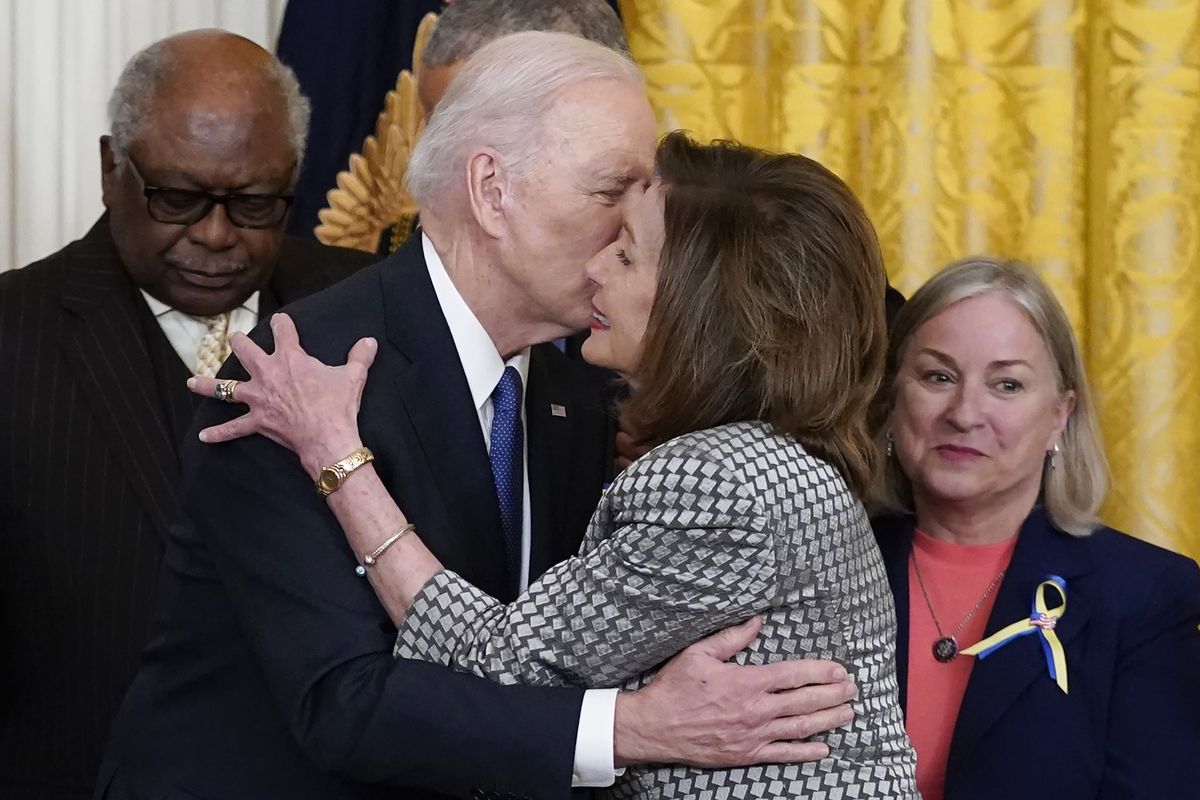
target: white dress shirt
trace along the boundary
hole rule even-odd
[[[142,295],[168,340],[183,362],[192,373],[196,372],[198,347],[208,327],[204,318],[190,315],[169,306],[142,290]],[[259,294],[257,290],[231,312],[229,333],[241,332],[246,333],[253,329],[258,320]]]
[[[423,252],[435,293],[458,353],[479,418],[484,444],[490,449],[490,431],[493,414],[492,393],[508,365],[517,368],[523,388],[527,382],[530,349],[526,348],[505,363],[488,334],[454,285],[430,239],[422,232]],[[573,773],[573,787],[604,787],[614,783],[613,735],[617,689],[585,691],[577,735]],[[530,494],[528,474],[528,445],[525,438],[520,590],[528,586],[531,524]],[[525,429],[525,407],[522,403],[522,425]]]

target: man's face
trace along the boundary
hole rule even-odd
[[[417,90],[426,121],[445,93],[449,85],[464,62],[458,61],[440,66],[422,66],[417,81]]]
[[[118,165],[106,139],[101,146],[103,200],[110,214],[112,236],[124,266],[134,283],[162,302],[191,315],[209,316],[235,308],[268,281],[283,240],[283,223],[258,230],[233,225],[224,207],[216,204],[207,215],[191,225],[160,223],[150,216],[141,186],[127,163],[132,160],[147,186],[209,191],[213,193],[278,194],[287,191],[295,166],[295,156],[287,137],[286,119],[282,103],[270,95],[247,98],[246,93],[192,93],[177,86],[161,89],[124,161]]]
[[[525,306],[521,311],[531,323],[558,328],[560,335],[585,328],[591,323],[591,299],[597,287],[586,276],[585,265],[618,238],[627,206],[643,194],[653,175],[657,125],[644,93],[638,86],[611,80],[582,82],[566,90],[544,120],[544,142],[532,171],[513,186],[510,237],[505,247],[503,269],[524,294]]]

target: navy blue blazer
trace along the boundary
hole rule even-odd
[[[1167,800],[1200,793],[1200,568],[1191,560],[1106,527],[1086,537],[1074,537],[1055,528],[1039,506],[1025,522],[987,624],[986,635],[1030,615],[1033,592],[1050,572],[1067,579],[1067,610],[1055,629],[1066,655],[1070,694],[1064,695],[1050,675],[1036,634],[1016,640],[975,664],[965,692],[948,755],[944,800],[1009,800],[1028,797]],[[894,595],[899,629],[897,654],[902,704],[906,706],[909,608],[908,564],[914,521],[911,517],[877,519],[875,529]]]
[[[396,631],[366,581],[354,575],[356,561],[339,526],[293,454],[260,436],[212,447],[195,442],[196,429],[236,416],[240,408],[206,400],[184,452],[183,506],[192,523],[172,526],[157,589],[159,612],[142,664],[111,737],[98,787],[112,798],[335,798],[465,796],[479,789],[540,797],[569,797],[581,691],[500,685],[421,662],[392,659]],[[498,598],[509,594],[495,489],[476,410],[416,238],[395,255],[290,308],[306,350],[328,363],[341,363],[356,339],[374,335],[381,345],[364,390],[359,420],[363,442],[373,449],[380,476],[440,560]],[[550,344],[533,348],[526,401],[532,524],[531,574],[538,573],[575,551],[600,494],[605,467],[604,418],[588,380]],[[270,329],[260,325],[253,337],[266,344]],[[233,361],[220,374],[245,377]]]

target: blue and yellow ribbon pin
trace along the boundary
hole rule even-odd
[[[1067,669],[1063,647],[1055,632],[1056,623],[1065,613],[1067,588],[1065,579],[1053,574],[1047,576],[1034,591],[1031,616],[1013,623],[961,652],[967,655],[975,655],[981,660],[1013,640],[1037,632],[1045,655],[1049,673],[1064,693],[1068,693]],[[1046,597],[1050,590],[1056,591],[1062,602],[1050,610]]]

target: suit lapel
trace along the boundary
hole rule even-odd
[[[575,440],[574,431],[576,417],[568,386],[563,382],[554,381],[552,368],[543,345],[532,349],[525,411],[526,415],[528,464],[531,504],[530,582],[550,567],[573,553],[570,544],[564,542],[566,524],[564,507],[570,486],[571,464],[570,443]]]
[[[1054,630],[1066,650],[1085,626],[1089,615],[1088,603],[1070,592],[1072,579],[1090,571],[1093,566],[1089,550],[1067,535],[1053,528],[1041,507],[1036,507],[1023,525],[1008,571],[1001,585],[985,631],[985,637],[1016,621],[1030,616],[1032,599],[1037,586],[1051,573],[1066,578],[1068,589],[1067,610]],[[947,772],[948,777],[969,757],[984,735],[1036,680],[1051,681],[1038,636],[1034,633],[1014,641],[974,665],[962,702],[948,759]],[[1073,664],[1068,654],[1068,671]]]
[[[151,374],[156,385],[160,407],[164,410],[176,455],[190,428],[192,418],[202,399],[186,390],[186,381],[192,375],[164,333],[148,307],[143,306],[137,310],[151,363]]]
[[[901,710],[907,715],[907,678],[909,642],[909,613],[908,562],[912,544],[913,521],[911,517],[890,517],[876,521],[875,530],[894,600],[897,623],[896,656],[896,669]]]
[[[157,396],[153,365],[147,348],[138,303],[142,302],[125,274],[109,238],[106,216],[86,235],[73,255],[64,282],[62,302],[72,320],[64,326],[60,345],[87,399],[148,515],[160,532],[164,534],[177,509],[176,481],[178,470],[168,422]]]
[[[429,537],[430,546],[439,559],[497,598],[509,601],[514,595],[507,585],[502,534],[493,478],[476,410],[453,340],[440,308],[421,253],[420,237],[413,238],[382,271],[387,338],[408,363],[392,379],[398,405],[407,417],[418,442],[423,463],[419,480],[432,480],[441,514],[450,524],[449,536]],[[408,453],[400,457],[411,459],[418,454]]]
[[[260,322],[267,319],[285,303],[279,298],[279,291],[272,280],[260,290],[257,314]]]

